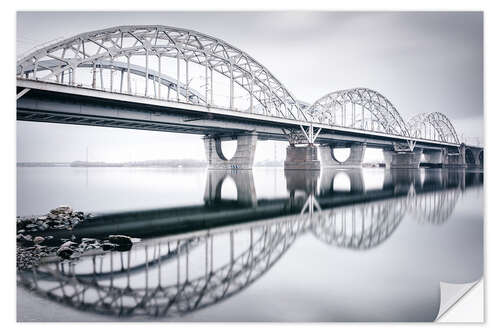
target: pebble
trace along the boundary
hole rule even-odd
[[[40,236],[38,236],[34,238],[33,241],[35,245],[41,244],[41,243],[45,241],[45,238]]]
[[[68,246],[61,246],[56,252],[56,254],[60,257],[64,259],[70,259],[74,252],[75,251]]]
[[[16,234],[17,246],[17,269],[29,269],[38,265],[41,257],[46,256],[56,255],[63,260],[76,260],[84,251],[100,249],[104,251],[124,251],[128,250],[132,247],[133,243],[132,239],[125,235],[109,235],[106,239],[102,240],[91,238],[83,238],[78,241],[73,233],[69,239],[60,239],[61,246],[45,246],[39,245],[54,238],[52,235],[42,236],[36,235],[37,232],[55,230],[71,230],[79,224],[87,222],[93,215],[79,211],[75,211],[69,206],[63,205],[51,210],[48,214],[35,217],[16,217],[17,235]]]

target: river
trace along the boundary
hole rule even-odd
[[[18,273],[17,321],[345,321],[433,321],[439,312],[440,298],[440,282],[463,283],[475,281],[483,277],[483,171],[442,169],[392,170],[373,168],[354,170],[325,169],[320,172],[292,172],[277,168],[256,168],[251,172],[213,172],[204,169],[17,167],[17,214],[23,216],[44,214],[62,204],[97,215],[92,225],[74,231],[81,236],[93,237],[113,233],[122,233],[141,239],[130,251],[89,254],[74,262],[49,261],[32,271]]]

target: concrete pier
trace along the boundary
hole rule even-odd
[[[412,151],[403,151],[385,150],[383,151],[385,163],[386,168],[399,169],[418,168],[420,164],[422,153],[422,149],[415,149]]]
[[[348,147],[350,150],[350,155],[345,161],[341,162],[336,159],[334,155],[334,145],[325,145],[319,147],[320,154],[322,167],[327,168],[361,168],[366,148],[366,143],[353,143]]]
[[[454,151],[446,149],[444,155],[443,163],[443,167],[452,168],[463,168],[467,166],[466,160],[466,156],[465,145],[462,144],[458,149],[459,150]]]
[[[444,161],[446,152],[443,148],[438,150],[423,150],[422,157],[422,162],[430,164],[438,165],[442,165]]]
[[[249,170],[253,167],[257,139],[257,135],[253,132],[248,134],[244,134],[237,136],[237,146],[235,154],[231,159],[227,159],[222,152],[221,139],[217,137],[207,136],[203,137],[208,165],[209,170],[228,170],[232,169]]]
[[[299,146],[291,146],[291,145],[287,147],[286,154],[286,158],[284,164],[284,168],[290,170],[320,170],[321,166],[317,154],[318,149],[315,145]]]

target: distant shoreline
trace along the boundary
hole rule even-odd
[[[170,169],[187,168],[204,168],[208,167],[208,163],[201,161],[155,161],[133,162],[120,162],[116,163],[106,162],[89,162],[75,161],[73,162],[20,162],[16,163],[16,167],[21,168],[52,167],[62,167],[85,168],[166,168]],[[267,161],[255,162],[254,167],[275,167],[280,168],[284,167],[283,162]]]
[[[17,168],[57,167],[84,168],[153,168],[176,169],[203,169],[208,167],[208,164],[190,165],[181,165],[152,164],[144,165],[139,164],[119,163],[80,164],[64,163],[49,163],[27,162],[21,162],[16,164]],[[284,168],[284,164],[271,163],[267,164],[259,162],[252,167],[257,168]],[[385,167],[385,164],[381,163],[365,163],[361,166],[364,168],[376,168]]]

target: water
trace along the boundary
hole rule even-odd
[[[98,215],[93,223],[74,231],[78,237],[96,237],[116,232],[142,238],[130,251],[88,255],[73,263],[48,262],[34,271],[18,274],[18,321],[114,321],[118,320],[177,321],[433,321],[438,314],[440,297],[439,282],[464,283],[478,280],[483,274],[483,172],[473,171],[432,169],[392,171],[381,169],[346,170],[324,170],[320,172],[289,172],[276,168],[257,168],[252,172],[209,172],[202,169],[68,168],[18,168],[17,214],[21,215],[42,214],[62,203]]]

